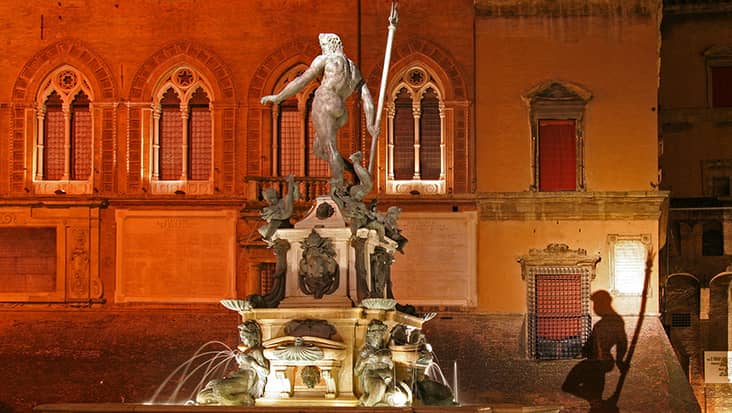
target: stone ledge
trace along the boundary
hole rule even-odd
[[[665,191],[651,192],[642,192],[532,192],[510,193],[487,193],[479,195],[477,200],[481,221],[502,220],[656,220],[660,218],[663,211],[666,207],[669,193]]]
[[[324,407],[320,406],[306,407],[267,407],[259,406],[253,407],[215,406],[160,405],[103,403],[101,404],[46,404],[35,407],[33,411],[48,413],[124,413],[133,412],[156,413],[181,412],[236,412],[247,413],[251,412],[264,413],[317,413],[330,412],[353,413],[439,413],[443,412],[468,413],[552,413],[561,411],[561,406],[529,406],[503,405],[494,407],[477,405],[473,406],[459,406],[455,407],[435,406],[422,406],[398,408],[390,407]]]

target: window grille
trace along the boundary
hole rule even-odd
[[[64,115],[60,106],[50,106],[49,104],[45,118],[45,144],[44,153],[45,157],[44,162],[45,170],[42,178],[48,180],[62,180],[64,173],[65,152],[64,149],[64,131],[65,125]]]
[[[302,157],[301,158],[302,146],[300,141],[301,137],[301,115],[298,110],[297,101],[293,99],[284,101],[280,106],[279,125],[279,172],[280,176],[286,176],[291,174],[295,176],[300,176]]]
[[[532,358],[543,360],[573,358],[580,354],[583,346],[587,342],[591,328],[591,319],[589,311],[589,273],[582,268],[562,267],[544,267],[531,272],[528,286],[529,312],[528,316],[529,328],[529,353]]]
[[[161,102],[162,110],[160,124],[160,173],[159,178],[162,180],[178,180],[181,178],[182,166],[182,152],[183,126],[180,108],[180,101],[174,90],[171,87],[165,94]]]
[[[432,88],[428,89],[423,98],[421,104],[420,130],[421,134],[420,145],[420,171],[422,179],[431,180],[435,180],[440,179],[441,167],[441,122],[439,104],[439,100],[437,95]]]
[[[671,313],[671,328],[683,328],[692,326],[691,314],[687,312],[688,313]]]
[[[402,89],[397,96],[394,103],[395,107],[395,113],[393,122],[394,134],[394,178],[398,180],[405,180],[412,179],[414,175],[414,122],[412,104],[412,99],[406,89]]]
[[[260,263],[259,266],[260,294],[264,295],[270,292],[273,286],[273,276],[275,272],[276,267],[276,263]]]
[[[189,170],[189,178],[192,180],[209,180],[212,167],[212,128],[211,115],[209,107],[209,100],[205,92],[202,88],[198,88],[192,97],[189,103],[190,107],[189,132],[190,139],[189,154],[190,165]]]

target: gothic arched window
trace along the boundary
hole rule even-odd
[[[195,193],[212,193],[213,172],[213,119],[211,109],[212,98],[205,80],[195,71],[188,67],[178,67],[170,72],[161,82],[154,99],[153,123],[154,129],[152,147],[152,183],[154,192],[188,191],[188,186],[196,185]]]
[[[70,193],[90,193],[92,189],[93,127],[91,105],[93,97],[89,83],[83,75],[73,67],[66,65],[54,71],[43,81],[36,100],[36,117],[37,121],[34,148],[34,184],[36,192],[43,193],[57,192]]]
[[[445,111],[442,94],[433,77],[428,71],[420,67],[412,67],[404,72],[392,92],[388,107],[387,178],[387,192],[392,193],[408,192],[412,190],[437,194],[446,192]]]

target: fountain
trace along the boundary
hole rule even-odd
[[[278,93],[261,99],[263,104],[280,102],[296,93],[317,77],[323,76],[312,103],[312,119],[316,137],[314,145],[316,155],[330,163],[330,195],[320,196],[301,220],[291,226],[290,220],[299,189],[293,177],[288,177],[288,191],[281,196],[273,189],[266,189],[263,194],[268,204],[260,214],[267,223],[258,230],[277,258],[272,291],[264,295],[255,294],[243,299],[221,300],[224,306],[239,313],[243,322],[239,325],[241,343],[233,355],[238,367],[221,377],[208,381],[196,395],[194,402],[199,405],[288,406],[407,406],[415,404],[454,404],[451,390],[444,384],[431,379],[429,374],[434,365],[430,347],[421,331],[422,327],[434,314],[419,316],[407,306],[400,306],[392,295],[390,268],[396,251],[402,252],[407,240],[398,228],[399,208],[391,207],[383,214],[373,200],[367,207],[362,198],[372,190],[373,157],[382,112],[391,45],[397,21],[395,4],[389,19],[389,34],[378,107],[375,112],[370,93],[354,63],[344,55],[339,37],[334,34],[320,34],[319,39],[323,53],[314,60],[311,66]],[[336,131],[345,124],[345,99],[356,90],[360,91],[367,129],[372,137],[372,149],[368,169],[363,166],[360,152],[353,153],[347,161],[337,150]]]

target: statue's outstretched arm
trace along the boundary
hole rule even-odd
[[[264,104],[271,102],[278,104],[284,100],[294,95],[300,91],[318,76],[323,71],[325,64],[324,56],[318,56],[313,61],[310,67],[307,69],[299,76],[286,85],[278,94],[265,96],[261,98],[261,103]]]

